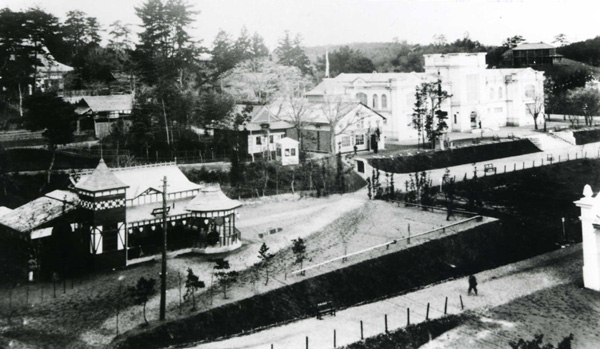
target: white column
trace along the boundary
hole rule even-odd
[[[582,223],[582,240],[584,259],[583,271],[584,287],[598,291],[600,291],[600,230],[595,228],[594,225],[598,213],[600,213],[600,195],[596,195],[594,199],[591,187],[587,184],[584,189],[584,197],[575,203],[581,210],[581,214],[580,219]]]
[[[125,225],[123,222],[119,222],[118,225],[118,231],[117,248],[118,250],[122,250],[124,248],[125,236]]]

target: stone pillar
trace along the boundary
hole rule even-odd
[[[584,197],[574,203],[581,209],[580,219],[582,224],[582,241],[584,260],[583,271],[584,287],[598,291],[600,291],[600,218],[597,217],[600,212],[600,194],[593,198],[593,193],[590,185],[585,185],[583,193]],[[598,221],[598,228],[593,224]]]

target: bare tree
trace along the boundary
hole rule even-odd
[[[284,110],[282,113],[282,117],[293,125],[297,133],[300,151],[304,150],[303,143],[303,137],[302,132],[308,124],[314,121],[314,117],[311,113],[312,109],[310,103],[304,98],[298,97],[294,94],[288,94],[282,101],[282,105],[285,105]]]
[[[542,93],[538,91],[530,95],[531,99],[531,103],[526,103],[527,112],[533,117],[534,123],[534,127],[536,130],[538,129],[537,120],[539,116],[543,114],[544,110],[544,97]]]
[[[365,111],[357,110],[353,112],[354,107],[358,105],[340,96],[327,96],[321,106],[321,110],[329,125],[330,135],[330,153],[334,155],[336,148],[336,137],[345,133],[348,129],[350,127],[365,119],[366,115]]]

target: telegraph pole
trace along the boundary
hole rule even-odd
[[[166,284],[167,262],[166,258],[167,246],[167,185],[167,179],[166,175],[163,179],[163,240],[162,255],[161,278],[161,287],[160,310],[160,315],[159,320],[164,321],[165,320],[166,306]]]

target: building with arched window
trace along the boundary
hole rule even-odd
[[[518,69],[488,69],[485,60],[485,53],[425,54],[425,73],[372,73],[350,74],[343,73],[334,78],[326,79],[305,95],[309,101],[320,102],[328,95],[355,96],[363,105],[367,99],[375,109],[387,118],[383,130],[383,135],[391,140],[415,139],[418,135],[412,124],[412,117],[415,100],[415,88],[425,82],[441,81],[442,88],[452,96],[442,104],[442,110],[453,116],[449,120],[449,130],[460,132],[470,131],[474,128],[495,129],[501,126],[533,125],[533,118],[528,111],[531,104],[543,99],[543,73],[530,68]],[[529,85],[534,86],[535,93],[531,93]],[[476,115],[476,123],[472,119],[472,115]]]
[[[356,99],[361,103],[365,105],[368,105],[368,98],[366,94],[361,92],[356,94]]]

